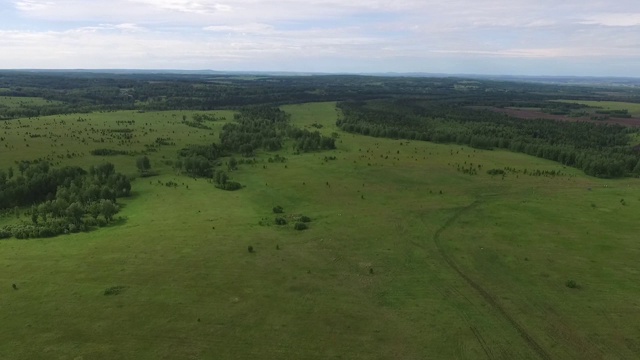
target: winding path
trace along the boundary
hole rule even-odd
[[[549,354],[534,338],[527,330],[527,329],[515,320],[490,293],[479,284],[471,278],[458,266],[450,255],[446,251],[442,245],[440,237],[443,232],[456,222],[459,217],[469,211],[476,207],[480,204],[480,200],[477,200],[466,206],[459,208],[452,217],[447,220],[433,235],[433,240],[439,253],[450,268],[453,270],[473,288],[485,301],[488,304],[500,314],[519,334],[532,350],[538,354],[540,358],[547,360],[552,359]]]

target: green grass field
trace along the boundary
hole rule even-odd
[[[31,107],[47,105],[59,104],[61,102],[52,101],[37,97],[20,97],[4,96],[0,96],[0,106],[3,107],[12,108]],[[0,89],[0,94],[4,93],[3,89]]]
[[[91,232],[40,240],[0,240],[0,359],[594,359],[628,359],[640,357],[640,290],[638,262],[637,220],[640,213],[640,190],[636,179],[606,180],[591,178],[556,163],[520,154],[422,142],[372,138],[340,132],[334,124],[338,114],[333,103],[283,106],[298,127],[309,127],[317,121],[323,134],[339,133],[336,151],[295,155],[290,147],[279,152],[289,160],[284,164],[243,165],[230,175],[247,187],[234,193],[219,190],[205,180],[178,176],[165,161],[175,159],[177,149],[187,144],[216,142],[223,122],[207,123],[213,130],[195,129],[180,123],[189,112],[111,112],[0,122],[0,167],[15,166],[14,161],[48,157],[61,165],[71,164],[85,166],[108,159],[121,171],[135,176],[135,156],[95,157],[87,153],[94,148],[111,148],[139,152],[158,138],[170,138],[176,145],[165,145],[148,155],[159,176],[134,180],[132,197],[121,201],[123,223]],[[302,213],[313,219],[305,232],[273,224],[272,207],[282,205],[288,218]],[[562,171],[563,175],[553,178],[510,173],[504,177],[487,175],[487,169],[508,167],[520,170]],[[105,289],[124,285],[120,295],[104,296]],[[118,137],[123,133],[107,130],[130,128],[131,140]],[[456,169],[480,166],[477,176]],[[158,183],[171,180],[180,185],[175,189]],[[576,290],[564,286],[569,279],[578,282]],[[262,153],[257,158],[263,160],[274,154]],[[9,215],[0,224],[17,220]],[[231,112],[217,113],[231,120]]]
[[[634,117],[640,117],[640,104],[638,103],[621,102],[607,101],[586,101],[566,100],[562,100],[562,102],[582,104],[588,106],[597,108],[601,108],[604,110],[627,110],[630,115]]]

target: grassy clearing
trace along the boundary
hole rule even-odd
[[[296,155],[291,148],[279,152],[288,162],[243,165],[231,175],[247,187],[237,192],[219,191],[208,182],[175,175],[162,161],[172,159],[180,144],[216,141],[221,123],[213,123],[212,131],[191,128],[180,123],[183,112],[142,113],[119,112],[87,115],[86,122],[74,122],[78,115],[8,122],[6,145],[0,143],[0,166],[9,166],[16,160],[73,152],[85,155],[60,159],[60,164],[87,165],[97,161],[86,152],[103,144],[83,143],[93,128],[108,129],[125,127],[117,120],[135,120],[132,144],[119,144],[117,137],[103,145],[137,151],[158,137],[171,137],[176,143],[148,155],[160,175],[134,181],[134,197],[124,202],[125,223],[93,232],[42,240],[0,241],[0,323],[0,357],[18,359],[83,358],[100,359],[127,358],[371,359],[482,358],[538,359],[540,355],[514,326],[514,322],[553,359],[598,358],[631,358],[640,356],[638,317],[640,312],[637,260],[640,250],[635,223],[640,211],[640,192],[634,179],[607,181],[591,178],[552,162],[508,152],[475,150],[468,147],[372,138],[340,132],[336,151]],[[334,103],[285,106],[299,127],[319,123],[324,134],[336,133]],[[271,225],[275,205],[284,207],[284,216],[303,214],[313,218],[307,231]],[[485,170],[504,167],[561,171],[567,175],[553,178],[514,174],[490,177]],[[129,156],[108,157],[120,169],[135,174],[135,159]],[[479,175],[466,175],[457,168],[481,164]],[[61,135],[23,140],[26,131]],[[569,290],[564,283],[573,278],[581,287]],[[169,180],[180,184],[174,189],[161,184]],[[469,281],[490,295],[492,304]],[[447,259],[468,279],[462,278]],[[259,154],[261,160],[274,154]]]
[[[585,101],[565,100],[561,100],[561,102],[574,103],[586,105],[591,107],[600,108],[604,110],[626,110],[634,117],[640,117],[640,104],[636,103],[621,102],[607,101]]]
[[[72,164],[86,167],[101,161],[110,161],[124,172],[132,175],[136,174],[135,157],[153,145],[153,168],[167,171],[171,168],[162,161],[175,159],[177,150],[187,144],[202,144],[215,142],[225,121],[205,122],[212,130],[194,128],[181,123],[185,115],[189,120],[194,111],[179,111],[157,112],[118,111],[87,114],[58,115],[29,119],[22,119],[0,122],[0,137],[5,138],[0,143],[0,167],[5,168],[14,165],[16,161],[44,158],[55,164]],[[106,156],[91,156],[90,151],[100,148],[128,151],[132,155]],[[232,111],[207,112],[231,121],[233,115]],[[158,139],[164,139],[163,144],[158,146]]]
[[[0,107],[6,107],[11,109],[18,108],[26,107],[30,108],[33,107],[60,104],[60,102],[45,99],[37,97],[20,97],[4,96],[0,96]],[[0,89],[0,94],[7,91],[5,89]]]

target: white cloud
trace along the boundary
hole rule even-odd
[[[229,5],[212,1],[208,1],[204,0],[200,1],[186,0],[131,0],[131,2],[144,4],[163,9],[179,11],[179,12],[204,14],[224,12],[229,12],[233,8]]]
[[[256,23],[249,23],[251,24],[237,25],[216,25],[204,27],[203,30],[208,31],[215,32],[230,33],[253,34],[260,34],[264,35],[269,34],[274,32],[274,26],[266,24]]]
[[[616,27],[621,27],[640,26],[640,13],[611,13],[607,14],[605,13],[592,16],[588,16],[585,20],[581,22],[582,24],[593,25],[600,25]]]
[[[350,0],[109,0],[9,0],[21,26],[12,28],[3,24],[0,11],[0,47],[7,56],[0,58],[0,67],[24,67],[27,63],[42,64],[36,67],[158,67],[217,68],[221,66],[255,68],[271,65],[278,67],[290,63],[314,68],[325,66],[353,68],[355,63],[376,64],[380,71],[406,66],[405,71],[435,71],[428,66],[444,56],[464,63],[470,59],[510,60],[527,59],[543,62],[563,61],[568,64],[580,57],[603,59],[613,62],[637,58],[638,66],[633,71],[640,76],[640,32],[633,27],[640,25],[640,4],[635,0],[568,0],[561,2],[554,0]],[[40,29],[28,32],[16,29]],[[593,71],[607,71],[599,67]]]
[[[21,0],[19,1],[15,1],[15,5],[17,9],[26,12],[41,11],[45,11],[50,8],[56,4],[53,2],[48,1],[28,0]]]

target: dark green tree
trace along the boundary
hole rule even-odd
[[[112,217],[117,213],[118,209],[117,205],[115,205],[113,201],[103,199],[100,203],[101,214],[102,214],[107,222],[112,222],[110,221],[114,218]]]
[[[139,171],[142,175],[146,175],[151,168],[151,166],[149,158],[145,155],[136,159],[136,165]]]

